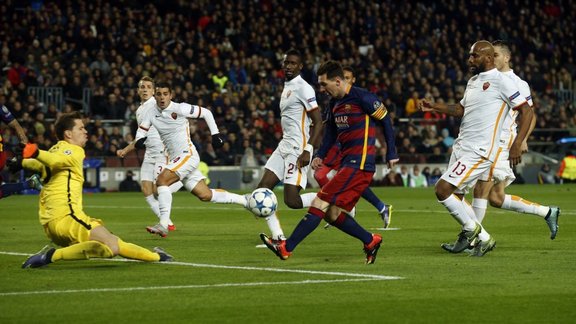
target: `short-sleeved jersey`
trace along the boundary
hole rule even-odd
[[[43,171],[44,179],[44,184],[40,194],[40,210],[39,215],[41,224],[45,224],[55,219],[63,217],[75,217],[78,213],[82,212],[82,193],[84,180],[83,169],[83,163],[85,156],[84,148],[71,144],[65,141],[59,141],[47,151],[40,150],[37,159],[24,159],[23,166],[39,171]]]
[[[200,118],[202,107],[185,103],[179,103],[171,102],[168,107],[162,110],[156,104],[153,113],[145,115],[137,133],[136,140],[144,137],[151,126],[157,130],[164,145],[170,160],[183,154],[199,155],[198,154],[190,136],[189,122],[188,118]]]
[[[145,159],[149,159],[154,161],[162,159],[163,160],[165,159],[164,154],[164,146],[156,129],[152,126],[148,129],[147,137],[145,144],[146,148]],[[140,125],[144,119],[147,114],[154,114],[156,110],[156,101],[154,97],[150,97],[150,98],[139,106],[136,112],[136,117],[138,125]]]
[[[285,82],[284,88],[282,93],[280,102],[281,120],[281,124],[283,133],[283,137],[279,146],[286,145],[286,146],[303,148],[309,142],[309,131],[312,120],[308,117],[307,112],[318,108],[315,91],[300,75],[290,80]]]
[[[510,109],[515,109],[522,105],[526,102],[526,98],[521,95],[517,85],[509,78],[495,68],[472,77],[468,82],[463,98],[460,102],[464,109],[460,130],[457,140],[464,149],[468,149],[491,161],[495,159],[505,118],[509,113]]]
[[[342,98],[338,100],[332,101],[331,116],[326,123],[326,130],[322,147],[319,151],[319,156],[325,159],[324,155],[328,148],[324,145],[332,145],[335,137],[340,144],[341,148],[341,167],[346,166],[357,169],[368,171],[375,171],[375,159],[376,150],[375,146],[376,138],[376,121],[380,121],[386,116],[387,112],[384,106],[377,96],[364,89],[352,86],[347,91],[346,95]]]
[[[506,116],[500,138],[500,146],[504,148],[509,149],[513,141],[517,134],[517,129],[516,118],[519,113],[515,110],[510,110],[509,114]],[[506,76],[512,79],[517,86],[519,90],[522,97],[525,98],[531,108],[533,105],[530,88],[527,82],[523,80],[513,72],[513,69],[502,73]]]

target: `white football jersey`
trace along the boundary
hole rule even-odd
[[[312,120],[308,117],[307,112],[318,108],[315,91],[300,75],[290,80],[285,82],[279,106],[281,113],[281,124],[283,133],[283,137],[279,146],[287,147],[298,148],[302,151],[304,147],[308,142],[310,136],[309,131]]]
[[[202,108],[198,106],[185,103],[179,103],[171,102],[167,108],[163,110],[156,105],[152,113],[143,115],[144,119],[140,123],[136,138],[136,140],[145,136],[152,125],[157,131],[165,147],[167,153],[170,160],[182,154],[189,154],[199,156],[190,136],[189,122],[188,118],[199,118],[201,113]]]
[[[513,141],[517,134],[517,128],[516,119],[518,112],[514,110],[511,110],[504,122],[502,133],[500,139],[500,146],[504,148],[508,149],[512,146]],[[518,87],[520,91],[521,96],[525,99],[532,108],[533,104],[530,88],[527,82],[523,80],[512,71],[514,70],[509,70],[511,71],[502,72],[504,75],[512,79]]]
[[[518,87],[511,78],[506,76],[495,68],[489,71],[486,71],[472,77],[468,82],[463,98],[460,103],[464,108],[464,113],[457,141],[464,149],[468,149],[491,161],[494,161],[498,146],[505,118],[509,113],[511,109],[515,109],[526,102],[526,98],[521,95]]]
[[[164,146],[156,129],[152,125],[147,134],[147,138],[145,142],[146,150],[144,159],[158,160],[162,159],[165,160],[164,153]],[[136,112],[136,118],[139,126],[142,122],[145,115],[149,114],[153,114],[156,110],[156,99],[152,96],[147,100],[139,106]]]

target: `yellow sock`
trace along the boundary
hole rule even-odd
[[[96,241],[86,241],[84,242],[78,243],[64,248],[56,249],[51,259],[53,262],[61,260],[85,260],[91,257],[98,258],[110,258],[114,256],[114,255],[110,248],[104,244],[100,242]]]
[[[150,262],[159,261],[160,257],[158,253],[154,252],[134,244],[125,242],[118,238],[119,255],[126,258]]]

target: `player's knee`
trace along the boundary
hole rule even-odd
[[[491,192],[489,196],[489,202],[492,207],[500,208],[503,204],[504,200],[504,197],[498,193],[494,192]]]
[[[96,241],[90,241],[87,249],[85,252],[89,257],[102,258],[111,258],[118,255],[118,244],[109,244],[113,246]]]
[[[301,199],[299,195],[296,197],[285,197],[284,201],[287,207],[291,208],[292,209],[299,209],[303,208],[302,200]]]

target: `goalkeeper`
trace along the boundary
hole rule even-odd
[[[82,205],[82,191],[84,179],[83,174],[84,146],[87,140],[87,132],[84,127],[81,115],[77,113],[69,113],[61,116],[55,124],[56,134],[59,140],[49,151],[39,150],[35,144],[27,144],[21,153],[23,160],[22,167],[41,173],[45,184],[40,194],[39,211],[40,221],[48,238],[54,243],[62,247],[57,249],[48,246],[29,258],[23,263],[22,268],[36,268],[61,260],[82,260],[92,258],[111,258],[118,255],[126,258],[152,262],[157,261],[169,261],[173,258],[160,248],[154,248],[154,252],[134,244],[128,243],[109,232],[100,219],[92,218],[84,213]]]

